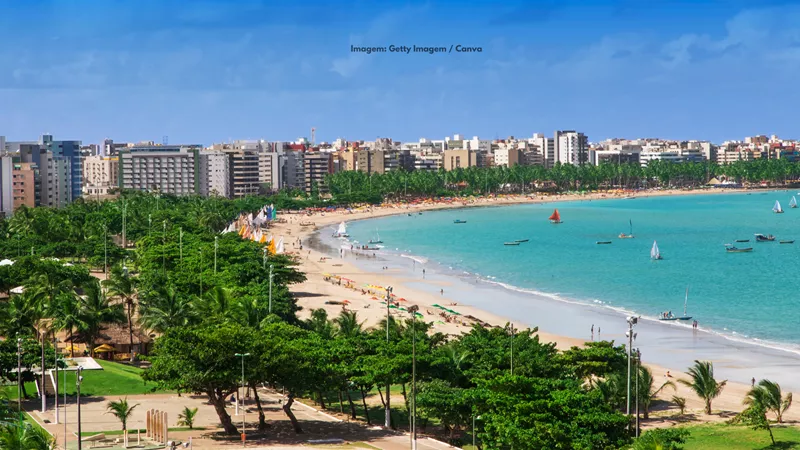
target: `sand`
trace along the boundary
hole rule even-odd
[[[372,293],[362,294],[362,285],[392,286],[401,307],[416,305],[425,317],[420,319],[433,324],[433,331],[456,335],[467,332],[476,321],[465,317],[471,316],[491,325],[503,326],[511,321],[516,328],[527,328],[533,324],[521,323],[466,305],[459,304],[459,299],[448,297],[448,284],[440,280],[409,279],[407,275],[392,269],[368,272],[351,263],[353,256],[346,253],[344,257],[333,257],[309,246],[309,240],[319,229],[339,222],[375,218],[390,215],[450,208],[488,206],[626,197],[631,194],[592,193],[583,195],[536,196],[503,196],[496,198],[477,198],[468,202],[434,203],[415,205],[395,205],[367,208],[357,210],[307,214],[281,213],[280,217],[286,223],[273,223],[270,232],[276,236],[283,236],[286,250],[299,255],[300,270],[306,273],[307,281],[291,287],[291,291],[298,297],[298,303],[303,309],[298,313],[301,318],[309,317],[311,309],[324,308],[332,319],[339,314],[344,305],[325,304],[330,301],[347,301],[346,308],[357,312],[365,327],[376,326],[386,315],[386,305],[381,303],[385,295],[384,291],[374,289]],[[677,395],[687,399],[687,415],[679,420],[720,421],[743,409],[742,401],[750,387],[748,383],[727,383],[720,397],[713,402],[714,415],[708,416],[702,412],[703,404],[688,388],[678,383],[676,390],[667,387],[659,397],[666,401]],[[677,408],[672,403],[658,402],[647,426],[664,426],[677,422]],[[542,342],[555,342],[559,349],[583,345],[585,338],[556,335],[540,331],[539,335]],[[660,190],[634,194],[639,197],[740,192],[744,190]],[[687,375],[678,368],[668,368],[647,364],[652,369],[657,386],[668,380],[686,379]],[[446,320],[440,314],[434,303],[459,311],[462,315]],[[800,412],[790,408],[785,415],[785,420],[791,422],[800,419]],[[407,287],[412,280],[415,284],[426,283],[427,291]],[[402,314],[409,318],[409,313],[392,310],[392,314]],[[352,280],[355,289],[347,287],[347,279]],[[303,251],[297,245],[298,237],[302,241]],[[344,279],[340,284],[339,279],[327,275],[335,275]],[[443,288],[444,294],[435,294]],[[300,226],[308,223],[314,226]]]

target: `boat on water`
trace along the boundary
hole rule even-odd
[[[381,249],[382,248],[377,246],[375,247],[371,247],[367,245],[365,245],[361,247],[361,250],[367,250],[376,251]]]
[[[334,233],[334,237],[344,238],[349,237],[349,234],[347,233],[346,222],[341,222],[338,227],[336,232]]]
[[[560,216],[558,209],[555,209],[554,212],[549,218],[550,223],[557,224],[563,223]]]
[[[688,293],[689,289],[687,286],[685,297],[683,316],[674,316],[671,311],[661,313],[659,320],[664,321],[676,321],[681,320],[679,321],[691,320],[693,316],[687,316]]]
[[[763,242],[774,241],[775,237],[771,234],[767,235],[759,234],[755,234],[755,238],[756,242]]]
[[[738,248],[734,246],[730,245],[726,245],[726,252],[731,253],[737,253],[752,252],[753,248],[752,247],[744,248]]]
[[[781,207],[780,203],[776,199],[776,201],[772,209],[774,213],[782,213],[784,212]]]
[[[519,246],[520,244],[520,242],[505,242],[504,245],[507,246]]]
[[[778,243],[783,244],[792,244],[796,241],[792,240],[782,240]]]
[[[462,224],[467,223],[467,221],[463,220],[454,220],[453,223],[456,224]]]
[[[611,241],[597,241],[596,244],[610,244],[613,242]]]
[[[422,212],[418,212],[418,215],[422,215],[423,213]]]
[[[749,242],[751,241],[748,239],[738,239],[734,242],[740,243],[744,243]]]
[[[519,243],[529,242],[529,239],[520,239],[518,240],[513,241]]]
[[[629,218],[630,232],[629,234],[621,233],[620,234],[618,237],[621,239],[628,239],[633,238],[635,237],[632,231],[632,222]]]
[[[380,237],[376,228],[376,238],[372,239],[371,239],[367,242],[370,244],[382,244],[383,242],[380,238]]]
[[[652,260],[659,260],[663,259],[661,255],[658,247],[656,242],[655,240],[651,249],[650,256]]]
[[[797,202],[795,197],[793,196],[789,203],[789,206],[792,208],[796,208],[798,207]]]

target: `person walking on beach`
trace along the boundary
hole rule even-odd
[[[751,380],[751,387],[754,387],[756,379],[753,377]]]
[[[591,330],[591,338],[593,342],[594,339],[594,326],[592,323]]]
[[[440,294],[443,295],[443,289],[440,289]]]
[[[422,269],[423,279],[425,279],[426,270],[424,268]]]

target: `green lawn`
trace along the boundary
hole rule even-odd
[[[685,450],[737,450],[800,449],[800,428],[791,426],[772,427],[777,445],[772,447],[768,432],[764,430],[755,431],[748,427],[724,425],[704,425],[687,427],[691,434],[685,446]]]
[[[143,371],[135,367],[109,361],[95,360],[102,366],[104,370],[84,370],[81,391],[81,396],[100,396],[133,395],[167,391],[157,391],[155,384],[145,384],[140,375]],[[64,378],[66,378],[66,391],[67,395],[76,395],[76,371],[66,371],[66,377],[63,371],[59,371],[59,394],[63,396]],[[17,399],[17,385],[3,386],[3,392],[11,399]],[[31,382],[25,385],[28,395],[34,395],[36,391],[35,385]]]

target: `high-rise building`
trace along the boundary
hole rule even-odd
[[[212,150],[201,150],[199,154],[199,195],[206,197],[213,196],[218,196],[227,198],[231,198],[231,183],[232,181],[230,169],[231,156],[225,152]]]
[[[54,160],[62,158],[66,160],[69,170],[69,174],[65,181],[67,182],[69,187],[67,192],[63,199],[68,203],[76,199],[80,198],[82,191],[82,184],[81,141],[67,141],[53,140],[53,135],[42,135],[39,143],[47,150],[52,153]],[[62,196],[58,195],[59,203],[62,200]]]
[[[372,173],[383,174],[385,171],[385,156],[386,152],[383,150],[370,150],[364,149],[357,152],[356,165],[357,170],[370,174]]]
[[[305,191],[309,194],[315,191],[322,193],[327,192],[327,186],[325,182],[325,177],[333,172],[333,154],[328,152],[305,152],[303,160],[305,183]]]
[[[268,149],[264,150],[259,153],[259,182],[262,192],[268,192],[277,191],[281,186],[281,172],[279,153],[275,151],[274,144],[270,144]]]
[[[55,192],[55,188],[53,154],[37,143],[20,143],[18,146],[19,162],[24,163],[33,164],[33,167],[28,167],[20,170],[36,170],[37,176],[35,202],[36,206],[42,206],[53,207],[57,206],[57,202],[58,196]],[[26,188],[30,187],[33,183],[27,183]]]
[[[23,205],[32,208],[40,204],[39,199],[40,192],[39,179],[39,171],[35,163],[30,163],[18,162],[13,165],[12,176],[13,184],[12,188],[13,192],[13,206],[14,210]]]
[[[288,148],[283,152],[283,160],[281,164],[282,173],[281,178],[284,188],[292,188],[305,189],[304,162],[304,154],[303,150],[299,150]]]
[[[460,149],[456,150],[444,150],[443,163],[444,170],[448,171],[460,168],[464,168],[478,166],[478,152],[464,149]]]
[[[111,190],[117,189],[119,185],[119,160],[117,156],[112,157],[98,155],[83,158],[83,195],[86,197],[97,197],[109,195]]]
[[[590,162],[588,143],[587,135],[571,130],[566,131],[555,131],[554,141],[555,150],[557,161],[563,164],[583,165]]]
[[[549,138],[540,133],[535,133],[532,139],[529,140],[530,143],[539,148],[539,152],[541,153],[542,163],[546,168],[552,168],[557,159],[555,151],[555,141],[553,138]]]
[[[0,218],[9,217],[13,214],[14,207],[13,184],[13,161],[10,155],[2,154],[3,150],[0,148]],[[0,144],[4,144],[4,142],[0,142]]]
[[[156,191],[161,193],[177,195],[189,195],[199,193],[199,167],[200,163],[198,154],[202,147],[195,145],[166,145],[143,144],[132,146],[119,151],[119,184],[121,189],[127,190]]]

